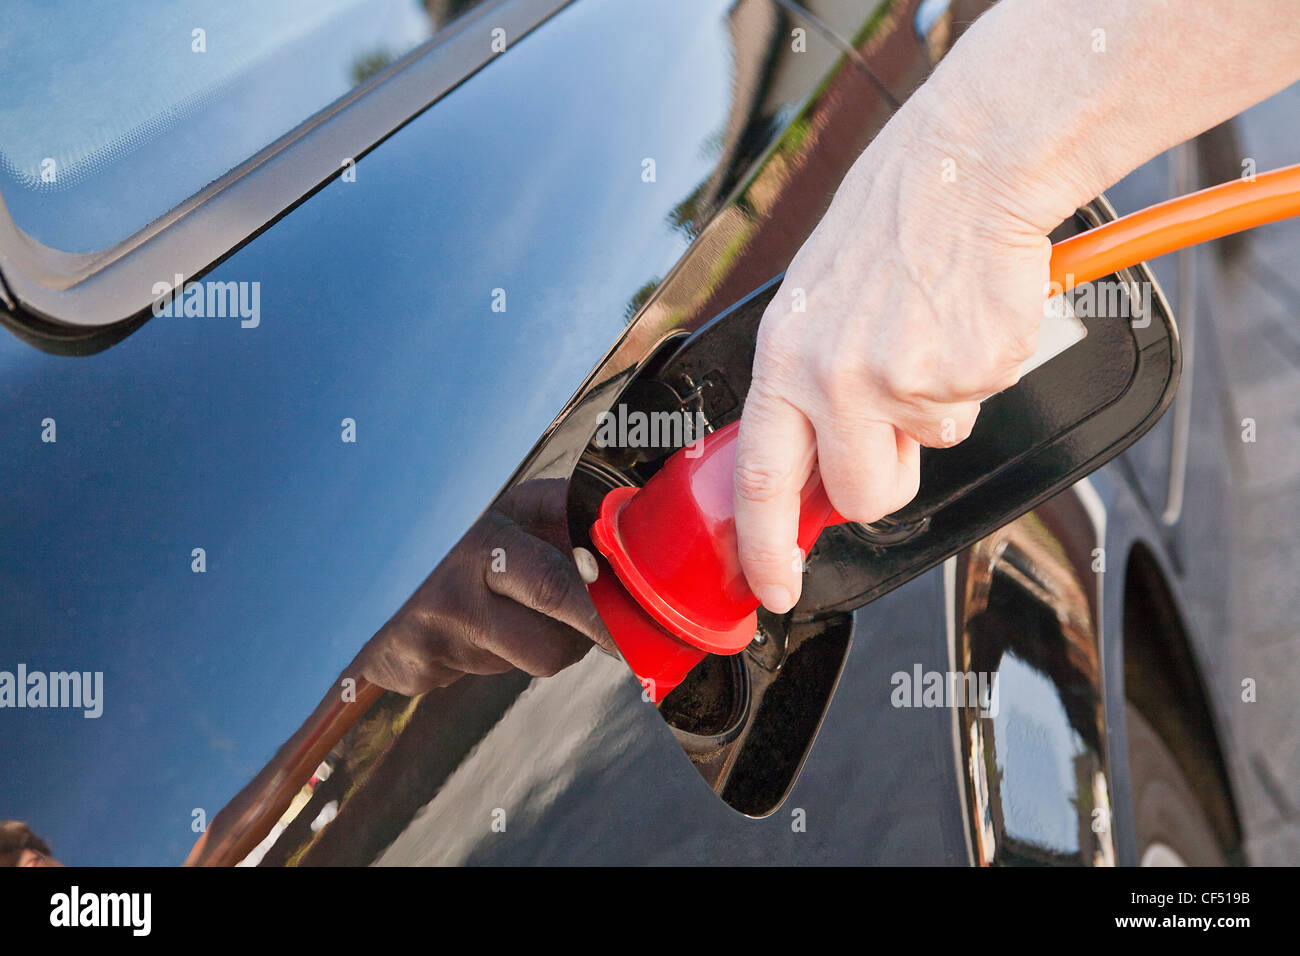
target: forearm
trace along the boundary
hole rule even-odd
[[[1300,2],[1284,0],[1004,0],[972,26],[906,108],[916,114],[917,134],[941,152],[951,152],[958,180],[967,172],[994,200],[1033,229],[1047,232],[1081,205],[1151,157],[1232,116],[1300,78]]]
[[[947,447],[970,435],[983,399],[1014,384],[1037,342],[1052,255],[1048,233],[1080,206],[1147,159],[1235,114],[1300,77],[1300,33],[1291,22],[1300,0],[1005,0],[977,22],[856,161],[816,229],[794,258],[759,327],[753,377],[739,431],[735,486],[735,523],[746,580],[771,612],[785,613],[802,587],[798,562],[791,562],[804,486],[815,465],[835,510],[854,521],[870,522],[898,510],[913,497],[920,482],[920,446]]]

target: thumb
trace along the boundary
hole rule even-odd
[[[742,415],[737,444],[734,489],[735,522],[742,570],[753,594],[773,613],[786,613],[798,600],[802,585],[801,562],[796,561],[800,492],[811,473],[816,451],[814,427],[798,409],[780,397],[751,389]]]

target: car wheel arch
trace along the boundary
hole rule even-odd
[[[1118,703],[1128,702],[1139,711],[1172,752],[1180,768],[1194,786],[1226,858],[1241,863],[1242,830],[1224,745],[1224,731],[1191,638],[1186,614],[1159,550],[1140,538],[1132,542],[1125,553],[1120,620],[1123,690]],[[1112,722],[1123,709],[1120,705],[1111,716]]]

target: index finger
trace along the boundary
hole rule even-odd
[[[744,407],[738,434],[734,480],[735,523],[741,566],[753,594],[773,613],[785,613],[796,603],[802,587],[801,561],[796,561],[800,493],[812,470],[816,449],[814,427],[798,409],[780,396],[772,395],[756,384],[751,390]]]

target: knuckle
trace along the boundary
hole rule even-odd
[[[1007,353],[995,354],[989,350],[977,357],[973,357],[958,371],[954,372],[949,384],[949,397],[956,402],[977,401],[1001,390],[1001,384],[1009,368],[1017,370],[1023,358],[1008,359]]]
[[[573,594],[576,571],[570,573],[568,567],[550,561],[541,571],[533,584],[531,595],[533,608],[544,613],[552,613],[564,607]]]
[[[394,646],[385,646],[365,668],[366,677],[379,686],[391,691],[408,696],[414,696],[425,692],[435,685],[439,671],[430,660],[417,654],[404,653],[402,649]]]
[[[925,440],[917,439],[929,447],[945,448],[954,446],[966,440],[971,434],[978,411],[978,403],[960,403],[944,407],[941,413],[942,417],[929,423],[925,430]]]
[[[576,659],[571,645],[559,638],[546,635],[531,640],[524,659],[519,661],[517,666],[532,676],[542,678],[553,676],[570,665]]]
[[[848,348],[827,347],[821,351],[814,362],[814,373],[824,392],[830,397],[840,397],[857,392],[856,386],[865,378],[866,363],[855,350]]]
[[[487,675],[503,673],[513,669],[516,665],[512,662],[501,657],[494,653],[486,651],[479,651],[468,660],[465,668],[468,673]]]
[[[402,692],[409,696],[417,696],[447,683],[448,671],[444,668],[436,666],[431,662],[421,661],[412,663],[407,673],[407,689]]]
[[[746,567],[750,570],[763,574],[767,578],[771,578],[774,572],[789,566],[790,548],[749,541],[743,545],[743,555]]]
[[[923,409],[900,417],[896,424],[897,428],[921,444],[928,447],[941,447],[955,442],[958,438],[962,424],[959,416],[955,414],[953,405],[927,404]]]
[[[948,409],[948,415],[954,423],[957,433],[963,438],[969,435],[978,416],[980,406],[976,401],[952,406]]]
[[[905,406],[914,406],[928,400],[935,390],[937,377],[933,357],[914,352],[892,358],[882,373],[882,385],[888,397]]]
[[[363,667],[363,677],[386,689],[401,693],[407,693],[403,686],[404,680],[404,672],[395,662],[390,651],[385,649],[372,657]]]
[[[432,645],[441,631],[442,615],[437,609],[439,604],[435,595],[422,589],[417,593],[419,600],[402,609],[400,621],[401,625],[400,640],[403,645],[417,652]]]
[[[571,640],[554,628],[543,628],[514,646],[508,656],[516,667],[535,678],[551,678],[581,657],[578,639]],[[585,650],[590,644],[583,643],[580,650]]]
[[[498,547],[508,553],[517,532],[517,526],[501,512],[491,509],[485,515],[484,519],[475,525],[472,532],[477,540],[476,544],[484,554],[490,556]]]
[[[1021,380],[1020,367],[1020,363],[1016,363],[1011,368],[1004,370],[996,380],[994,387],[994,392],[1001,392],[1014,386]]]
[[[784,491],[787,485],[788,477],[784,469],[763,462],[745,461],[738,461],[734,471],[734,493],[740,498],[746,501],[761,503],[771,501]]]
[[[854,523],[863,525],[870,524],[879,520],[889,513],[893,509],[887,506],[864,504],[846,512],[837,508],[844,517]]]
[[[960,424],[955,418],[946,417],[935,423],[928,423],[916,437],[919,443],[931,448],[943,448],[952,446],[960,442],[964,436]]]
[[[887,492],[881,481],[869,479],[861,479],[853,482],[841,482],[833,489],[827,488],[828,496],[836,510],[846,519],[861,524],[873,522],[884,516],[888,512],[886,496]]]
[[[909,469],[900,484],[898,495],[893,502],[887,514],[897,511],[913,500],[919,492],[920,480],[920,474],[918,469]]]
[[[991,385],[991,377],[979,366],[973,364],[955,373],[948,380],[944,397],[954,402],[960,402],[970,400],[989,393]]]

